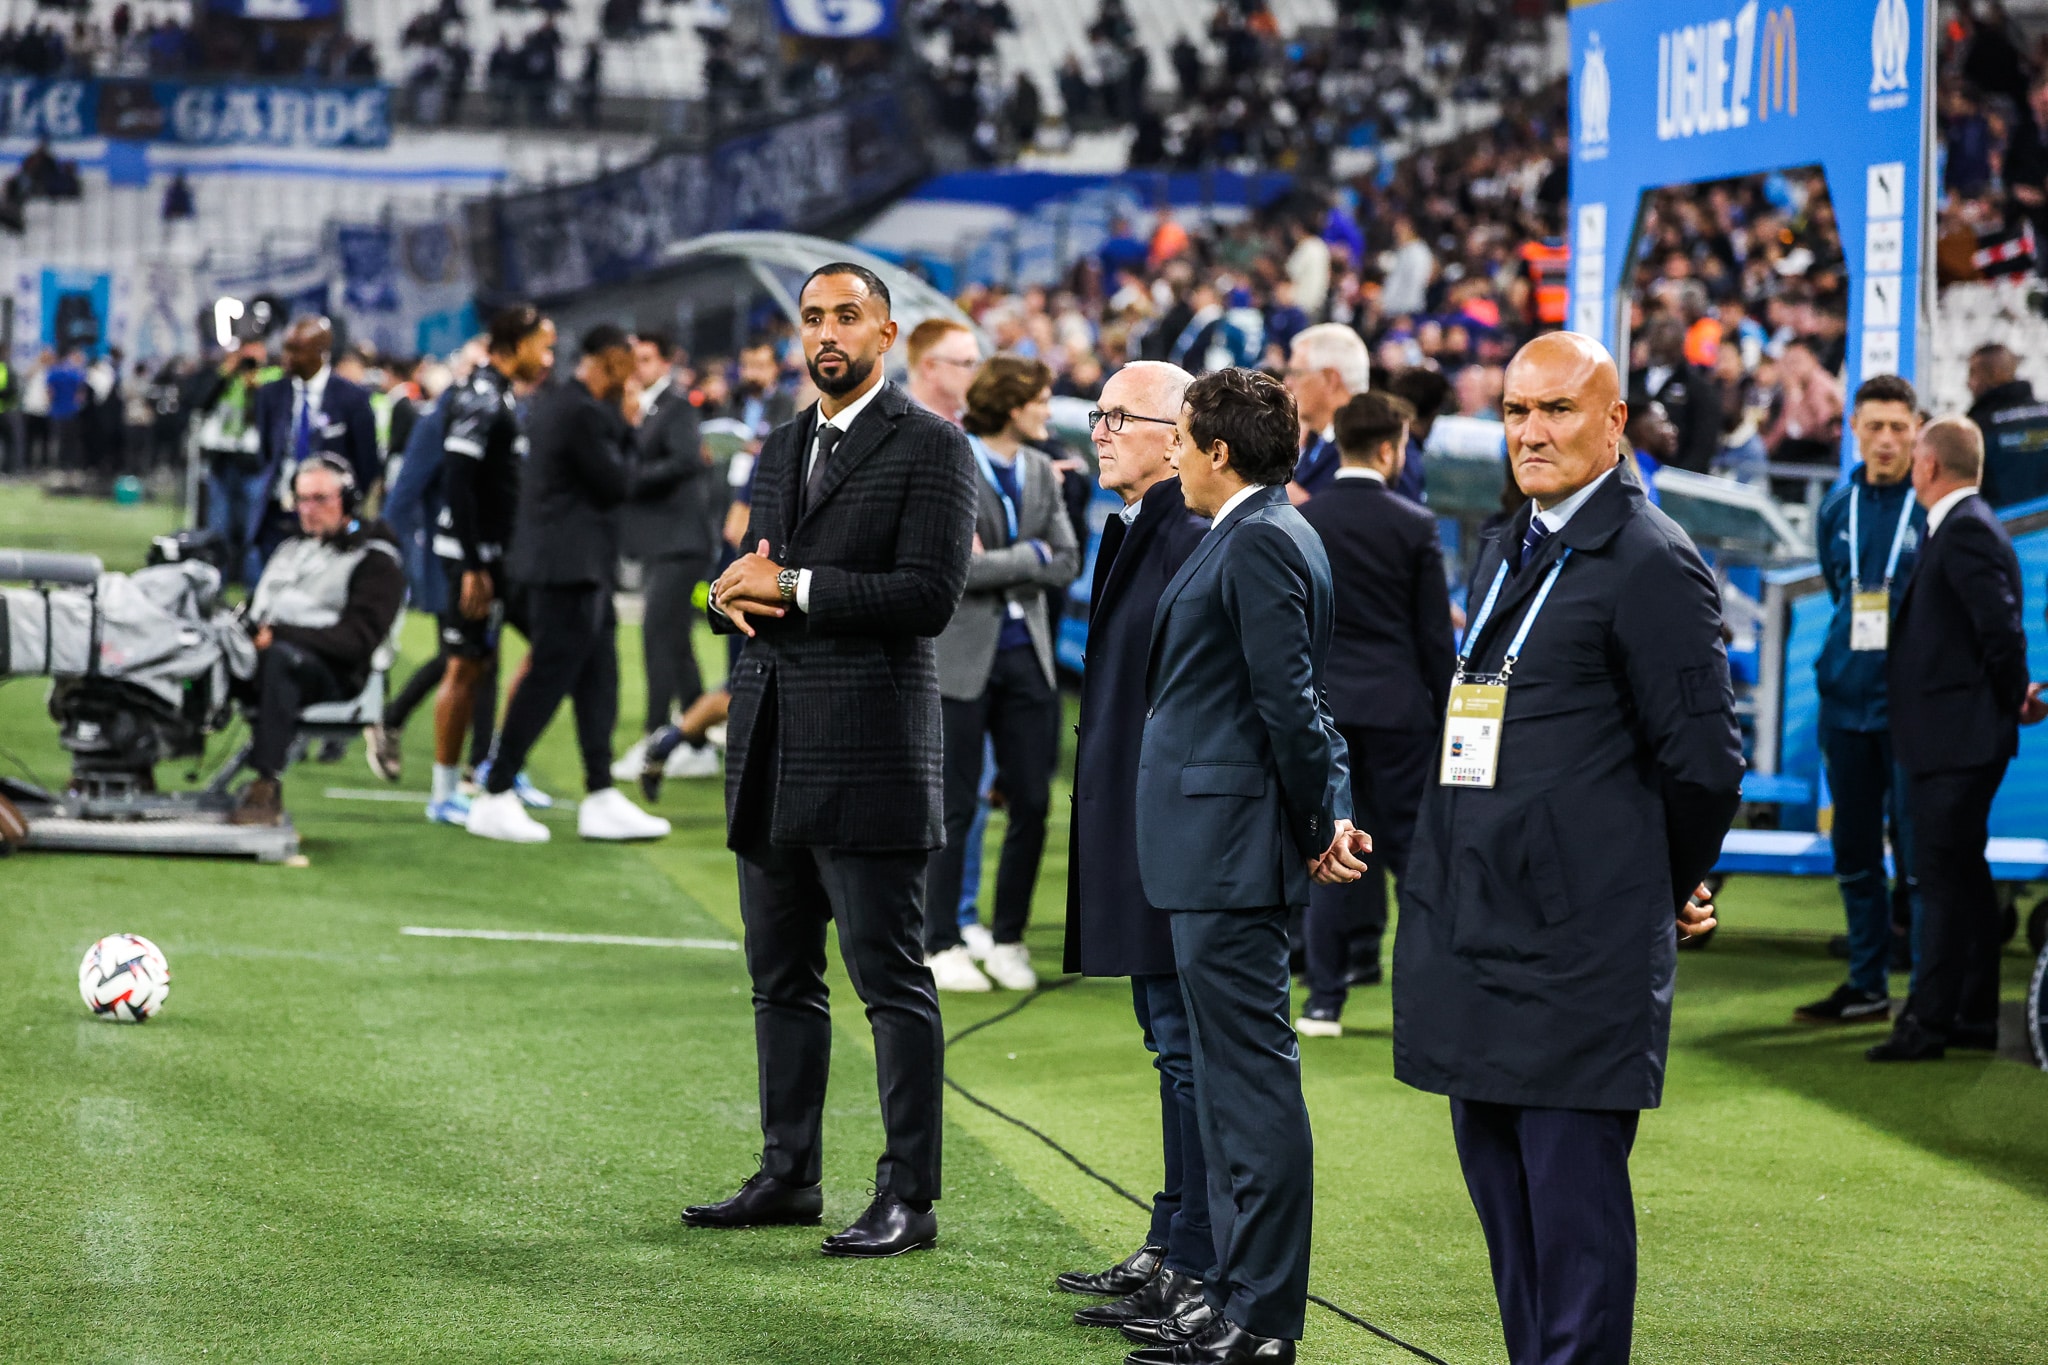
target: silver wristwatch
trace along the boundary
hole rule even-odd
[[[777,585],[780,596],[784,601],[794,602],[797,596],[800,574],[800,570],[793,568],[784,568],[778,571]]]

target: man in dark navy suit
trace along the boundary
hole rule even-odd
[[[1329,676],[1329,705],[1349,751],[1356,820],[1373,833],[1377,858],[1360,881],[1314,888],[1304,926],[1310,998],[1296,1027],[1304,1036],[1339,1036],[1348,985],[1381,980],[1380,944],[1387,925],[1386,872],[1405,878],[1407,853],[1428,778],[1456,661],[1444,564],[1435,517],[1395,492],[1406,457],[1412,409],[1398,398],[1372,392],[1355,397],[1335,414],[1333,427],[1343,462],[1329,488],[1302,507],[1302,514],[1324,541],[1337,591]]]
[[[1555,332],[1526,345],[1506,370],[1503,410],[1512,476],[1529,499],[1478,554],[1473,613],[1445,718],[1441,764],[1426,794],[1401,898],[1393,980],[1395,1077],[1421,1090],[1447,1095],[1460,1163],[1486,1240],[1511,1365],[1628,1365],[1637,1274],[1636,1235],[1628,1162],[1641,1111],[1661,1102],[1679,939],[1713,927],[1699,880],[1712,868],[1739,800],[1742,758],[1714,581],[1686,534],[1649,502],[1619,453],[1628,413],[1613,360],[1595,339]]]
[[[1056,1282],[1070,1292],[1124,1296],[1076,1312],[1081,1325],[1119,1327],[1126,1322],[1166,1319],[1197,1300],[1216,1263],[1195,1094],[1188,1015],[1174,958],[1169,915],[1147,901],[1136,863],[1136,790],[1153,619],[1161,594],[1209,528],[1207,520],[1187,510],[1171,461],[1182,397],[1192,376],[1169,363],[1140,361],[1127,365],[1105,384],[1091,430],[1103,486],[1126,504],[1104,524],[1095,558],[1077,737],[1064,970],[1095,976],[1130,976],[1136,1015],[1159,1076],[1164,1175],[1145,1245],[1107,1271],[1063,1273]]]
[[[290,325],[282,346],[284,375],[257,391],[254,412],[266,496],[255,510],[250,539],[264,559],[285,539],[298,533],[296,516],[289,502],[297,466],[317,454],[328,454],[347,462],[365,498],[377,485],[382,473],[374,415],[366,388],[332,373],[333,327],[326,318],[305,317]]]
[[[2028,684],[2021,567],[2007,532],[1978,488],[1984,465],[1984,435],[1968,418],[1950,417],[1926,425],[1914,447],[1912,477],[1916,498],[1927,511],[1925,540],[1896,614],[1897,645],[1888,652],[1889,721],[1895,754],[1908,776],[1908,800],[1914,831],[1913,858],[1922,901],[1912,993],[1889,1038],[1867,1051],[1871,1061],[1939,1060],[1949,1046],[1996,1049],[1999,937],[1996,893],[1985,853],[1991,805],[2018,745],[2018,727],[2048,717],[2038,684]]]
[[[1199,1301],[1147,1332],[1129,1323],[1125,1335],[1157,1343],[1128,1356],[1128,1365],[1217,1365],[1293,1361],[1306,1310],[1313,1156],[1295,1038],[1289,1024],[1288,913],[1307,902],[1311,883],[1356,880],[1371,842],[1353,828],[1345,746],[1322,695],[1335,611],[1328,561],[1319,538],[1287,500],[1299,423],[1293,398],[1280,384],[1254,371],[1227,368],[1192,382],[1181,410],[1176,460],[1186,506],[1211,519],[1211,528],[1161,596],[1153,627],[1137,787],[1138,862],[1146,901],[1170,912],[1175,958],[1190,1019],[1197,1109],[1206,1161],[1217,1266]]]

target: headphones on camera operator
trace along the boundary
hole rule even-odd
[[[294,494],[297,480],[308,469],[318,468],[333,474],[338,480],[344,515],[353,523],[357,518],[362,497],[353,468],[344,460],[330,453],[316,453],[301,462],[293,474]]]

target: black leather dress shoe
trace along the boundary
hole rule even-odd
[[[1125,1297],[1079,1310],[1073,1316],[1074,1323],[1084,1326],[1118,1328],[1129,1322],[1162,1320],[1173,1315],[1189,1301],[1200,1297],[1201,1282],[1163,1266],[1151,1281]]]
[[[1998,1027],[1996,1023],[1982,1025],[1959,1025],[1947,1035],[1946,1046],[1953,1049],[1997,1052],[1999,1043]]]
[[[1942,1060],[1946,1049],[1945,1038],[1921,1025],[1910,1013],[1899,1017],[1889,1038],[1866,1050],[1866,1059],[1875,1062]]]
[[[1201,1283],[1182,1276],[1176,1303],[1170,1312],[1156,1318],[1138,1318],[1118,1324],[1122,1334],[1129,1340],[1140,1345],[1172,1345],[1191,1341],[1209,1330],[1221,1317],[1203,1296]]]
[[[745,1182],[735,1195],[721,1202],[687,1207],[682,1214],[682,1222],[688,1226],[710,1228],[737,1228],[767,1226],[806,1226],[818,1224],[822,1211],[822,1191],[819,1185],[800,1186],[787,1183],[763,1174],[756,1174]]]
[[[1064,1292],[1121,1297],[1131,1295],[1146,1285],[1159,1271],[1165,1252],[1164,1246],[1145,1245],[1110,1269],[1099,1272],[1063,1272],[1056,1276],[1055,1286]]]
[[[826,1239],[821,1249],[828,1256],[863,1258],[883,1258],[930,1247],[936,1243],[938,1230],[935,1212],[928,1208],[920,1213],[891,1192],[878,1193],[866,1212],[845,1230]]]
[[[1296,1359],[1296,1343],[1291,1340],[1256,1336],[1220,1317],[1200,1337],[1190,1341],[1146,1347],[1127,1354],[1126,1365],[1293,1365]]]

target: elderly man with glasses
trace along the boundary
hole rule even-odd
[[[1182,395],[1192,376],[1160,361],[1128,364],[1109,380],[1090,419],[1102,486],[1125,502],[1105,526],[1094,564],[1076,755],[1064,971],[1131,978],[1135,1013],[1159,1074],[1164,1176],[1144,1246],[1106,1272],[1061,1274],[1060,1289],[1115,1297],[1075,1313],[1078,1324],[1152,1332],[1183,1307],[1199,1301],[1202,1282],[1213,1275],[1217,1256],[1208,1215],[1207,1173],[1196,1120],[1191,1038],[1166,912],[1149,904],[1138,876],[1136,818],[1138,753],[1146,709],[1146,672],[1153,618],[1161,595],[1207,530],[1207,522],[1186,510],[1172,462]]]

